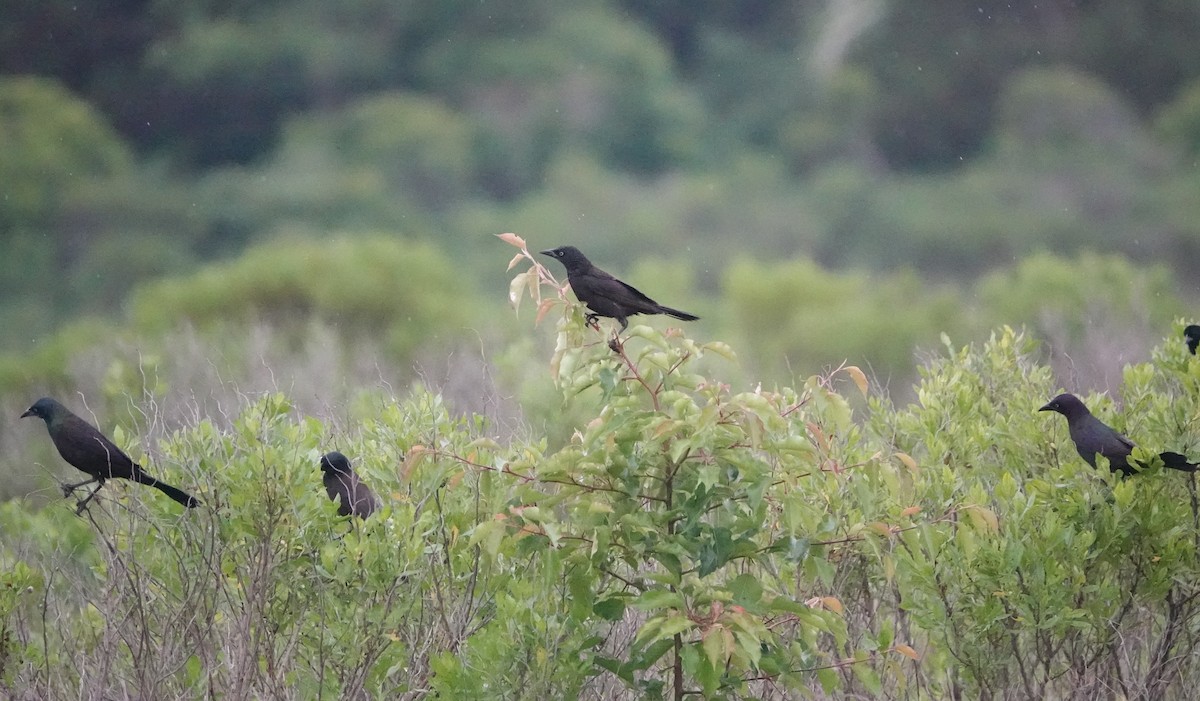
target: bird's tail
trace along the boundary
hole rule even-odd
[[[680,320],[689,321],[698,320],[699,317],[688,313],[661,305],[659,305],[658,312],[659,313],[665,314]]]
[[[1168,451],[1158,454],[1166,468],[1187,472],[1195,472],[1197,469],[1197,465],[1188,461],[1187,457],[1178,453]]]
[[[169,497],[179,503],[188,508],[194,508],[202,504],[199,500],[183,491],[156,479],[147,474],[136,465],[133,473],[132,478],[139,483],[157,488]]]

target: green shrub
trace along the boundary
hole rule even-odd
[[[980,349],[954,350],[928,368],[919,389],[919,403],[895,413],[876,412],[875,427],[911,452],[922,469],[916,487],[923,508],[943,509],[950,499],[960,500],[960,520],[983,524],[982,530],[919,528],[877,548],[896,597],[898,620],[923,632],[927,671],[944,670],[932,696],[1082,698],[1118,687],[1125,696],[1185,697],[1195,673],[1182,661],[1197,653],[1191,631],[1200,620],[1196,598],[1198,518],[1195,502],[1188,498],[1191,477],[1157,469],[1125,481],[1103,471],[1094,471],[1078,458],[1061,421],[1035,410],[1055,392],[1048,370],[1031,361],[1031,342],[1007,330]],[[1195,426],[1180,431],[1179,416],[1194,415],[1195,400],[1171,393],[1184,362],[1181,347],[1164,356],[1170,364],[1133,366],[1126,373],[1124,417],[1111,417],[1101,397],[1085,398],[1096,414],[1153,450],[1182,449],[1194,442]]]
[[[966,316],[951,290],[930,289],[911,274],[834,273],[823,269],[811,261],[765,264],[742,259],[731,264],[722,280],[732,325],[745,342],[757,377],[781,377],[786,369],[832,367],[844,361],[870,367],[879,377],[905,376],[913,365],[913,352],[919,345],[932,346],[941,330],[963,328]]]
[[[1155,120],[1156,131],[1167,141],[1182,149],[1186,157],[1194,157],[1200,154],[1200,83],[1194,83],[1183,88],[1174,100],[1160,108]]]
[[[514,235],[504,236],[521,249],[511,291],[515,302],[531,297],[536,315],[556,320],[556,350],[544,361],[576,430],[562,441],[533,437],[500,444],[480,417],[452,418],[440,397],[418,389],[401,401],[386,393],[362,394],[351,409],[359,422],[351,430],[301,415],[286,395],[271,393],[149,441],[114,430],[113,438],[165,479],[195,492],[205,506],[185,513],[152,490],[118,481],[108,485],[84,519],[63,519],[59,503],[35,513],[17,501],[0,508],[0,565],[0,690],[19,699],[135,693],[143,697],[403,698],[436,695],[448,698],[782,698],[839,695],[878,698],[1084,698],[1117,691],[1124,697],[1185,698],[1200,679],[1194,665],[1200,621],[1200,507],[1191,496],[1192,476],[1152,466],[1130,480],[1092,469],[1077,456],[1060,418],[1036,410],[1059,390],[1029,337],[1004,327],[983,344],[946,349],[923,368],[912,405],[892,407],[853,365],[775,391],[730,386],[709,363],[735,357],[727,345],[636,322],[619,341],[594,328]],[[1165,449],[1197,454],[1200,363],[1176,341],[1125,371],[1120,412],[1103,396],[1084,397],[1097,415],[1138,441],[1143,458]],[[343,451],[384,500],[383,509],[365,521],[337,517],[319,482],[317,458],[331,448]]]
[[[42,78],[5,76],[0,82],[0,130],[5,140],[5,156],[0,162],[0,181],[7,183],[5,197],[0,198],[0,225],[17,229],[46,224],[65,194],[91,178],[108,176],[127,172],[131,165],[131,154],[126,146],[98,112],[89,103],[71,94],[56,82]]]
[[[300,326],[314,318],[332,323],[349,336],[368,334],[383,339],[398,357],[407,357],[425,341],[447,329],[452,331],[466,319],[466,292],[455,274],[452,264],[432,245],[379,236],[358,238],[344,237],[328,242],[282,240],[253,248],[233,262],[209,266],[191,277],[161,281],[138,291],[131,303],[134,322],[141,330],[160,331],[185,322],[202,327],[217,326],[225,322],[263,319]]]

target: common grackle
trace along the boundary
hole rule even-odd
[[[339,452],[335,451],[328,453],[321,458],[320,468],[323,473],[323,482],[330,500],[339,502],[337,513],[342,516],[353,514],[361,518],[367,518],[380,504],[375,494],[355,473],[347,457]]]
[[[1111,471],[1120,471],[1123,476],[1130,476],[1138,470],[1129,464],[1129,457],[1135,444],[1127,438],[1095,417],[1078,397],[1068,393],[1058,395],[1038,411],[1054,411],[1067,417],[1069,433],[1081,457],[1092,467],[1096,467],[1095,456],[1100,455],[1108,459]],[[1186,456],[1172,452],[1161,452],[1159,456],[1165,467],[1185,472],[1196,472],[1197,465],[1189,462]]]
[[[44,397],[35,402],[20,418],[35,416],[44,420],[53,443],[64,460],[78,469],[92,476],[89,480],[75,484],[62,484],[64,496],[70,496],[76,489],[95,482],[100,484],[78,503],[76,513],[80,513],[109,478],[124,478],[157,488],[174,500],[189,508],[197,507],[201,502],[183,491],[157,480],[149,475],[97,429],[52,398]]]
[[[698,320],[697,316],[659,304],[638,290],[596,267],[574,246],[563,246],[540,252],[545,255],[558,259],[566,268],[569,283],[579,301],[584,303],[593,312],[587,315],[588,323],[594,323],[599,316],[617,319],[623,331],[628,325],[627,317],[638,314],[665,314],[684,321]]]
[[[1197,350],[1198,345],[1200,345],[1200,325],[1190,325],[1185,328],[1184,333],[1186,344],[1191,354],[1195,355]]]

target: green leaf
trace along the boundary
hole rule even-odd
[[[727,587],[733,595],[735,603],[748,608],[756,606],[762,601],[763,588],[758,576],[747,573],[743,573],[730,581]]]
[[[789,536],[787,540],[787,549],[786,556],[787,560],[794,563],[803,560],[807,555],[809,551],[810,543],[809,539],[800,537]]]
[[[840,679],[837,670],[826,667],[817,670],[817,677],[822,687],[823,691],[827,694],[833,694],[840,686]]]
[[[618,387],[619,375],[615,368],[610,366],[604,366],[599,371],[597,376],[603,395],[603,401],[609,401],[614,391]]]
[[[663,565],[672,576],[669,582],[674,583],[678,582],[682,575],[682,565],[680,559],[672,553],[660,551],[653,552],[652,557]]]
[[[719,666],[710,662],[706,655],[702,657],[696,645],[688,645],[681,650],[681,658],[685,671],[695,678],[700,684],[706,698],[711,698],[721,682],[724,666]]]
[[[674,643],[672,638],[669,636],[650,645],[639,652],[632,655],[628,664],[631,669],[637,671],[641,671],[647,669],[654,664],[665,654],[672,648]]]
[[[488,520],[480,523],[472,530],[468,541],[470,545],[481,545],[484,551],[490,556],[494,557],[498,554],[501,542],[505,534],[505,524],[498,520]]]
[[[871,695],[878,696],[882,694],[882,683],[878,675],[865,659],[865,658],[850,665],[853,673],[856,678]]]
[[[642,593],[633,602],[634,607],[644,611],[665,608],[683,608],[684,604],[683,598],[681,594],[664,589],[653,589]]]
[[[705,343],[701,347],[703,350],[715,353],[731,361],[736,361],[736,355],[731,346],[723,342],[717,341]]]
[[[681,613],[674,613],[667,616],[666,620],[662,624],[657,634],[662,637],[670,637],[696,626],[694,622],[685,615]]]
[[[593,663],[600,668],[610,672],[615,675],[628,685],[633,686],[635,683],[634,672],[638,670],[633,666],[616,659],[597,655],[593,659]]]
[[[725,629],[721,626],[714,626],[704,633],[702,642],[702,646],[709,663],[713,668],[720,668],[733,652],[725,649],[725,643],[726,639],[723,633]]]
[[[722,527],[713,529],[711,538],[702,545],[699,554],[699,576],[704,577],[725,565],[729,560],[734,548],[729,529]]]
[[[596,601],[593,607],[593,612],[602,619],[615,622],[623,619],[626,607],[626,600],[622,597],[613,597]]]
[[[594,612],[599,604],[593,605],[592,578],[586,570],[578,569],[568,579],[568,588],[570,595],[570,608],[572,617],[578,620],[585,620],[590,612]]]

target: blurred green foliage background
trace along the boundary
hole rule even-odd
[[[69,655],[118,650],[92,643],[146,596],[208,582],[172,600],[184,612],[214,612],[188,639],[219,652],[237,621],[201,600],[213,591],[273,632],[295,630],[312,650],[364,643],[336,666],[360,675],[326,681],[321,662],[272,668],[302,696],[431,680],[444,696],[509,687],[549,697],[591,679],[589,611],[561,605],[602,595],[555,549],[504,534],[493,513],[533,520],[545,495],[499,475],[514,455],[539,469],[577,471],[582,444],[597,475],[670,436],[759,451],[781,464],[777,519],[747,512],[753,528],[794,530],[788,552],[761,549],[762,565],[785,581],[788,600],[834,592],[844,636],[802,665],[827,672],[796,686],[880,697],[881,677],[920,697],[1112,693],[1132,698],[1195,688],[1193,671],[1164,674],[1147,648],[1159,632],[1165,659],[1190,660],[1196,645],[1196,508],[1179,483],[1150,477],[1116,484],[1079,463],[1060,425],[1034,413],[1058,388],[1078,393],[1119,429],[1195,456],[1197,363],[1182,350],[1181,325],[1200,316],[1200,3],[1190,0],[1048,3],[930,0],[593,0],[343,0],[5,0],[0,7],[0,347],[0,451],[6,456],[0,520],[11,537],[1,555],[0,685],[31,670],[47,690]],[[577,308],[535,325],[536,302],[508,310],[511,248],[492,235],[517,231],[534,251],[568,243],[662,302],[702,316],[679,337],[666,319],[635,319],[634,343],[737,349],[736,362],[698,357],[681,382],[753,410],[771,397],[813,396],[767,418],[784,432],[770,449],[702,429],[690,413],[664,424],[642,406],[623,404],[604,335],[584,328]],[[70,474],[37,424],[15,418],[43,394],[55,395],[158,470],[182,471],[227,518],[217,530],[162,528],[142,511],[117,512],[132,535],[101,549],[84,522],[38,506],[59,498],[53,474]],[[392,516],[370,527],[387,538],[332,537],[312,465],[330,447],[348,450],[389,500]],[[218,665],[164,643],[155,650],[173,688],[194,691]],[[400,454],[420,445],[486,468],[477,478],[442,455],[419,469]],[[257,590],[235,576],[258,551],[276,559]],[[829,378],[861,367],[862,394],[837,395]],[[142,615],[155,640],[177,640],[177,620]],[[223,557],[171,560],[202,541]],[[552,356],[565,379],[579,384],[564,395],[547,368]],[[758,453],[735,461],[743,478],[762,466]],[[47,644],[45,616],[69,623]],[[1176,618],[1190,631],[1170,656]],[[854,660],[839,683],[827,662]],[[130,572],[154,572],[149,590],[123,573]],[[1044,655],[1043,634],[1070,643]],[[249,670],[261,655],[228,654]],[[452,653],[474,632],[467,658]]]

